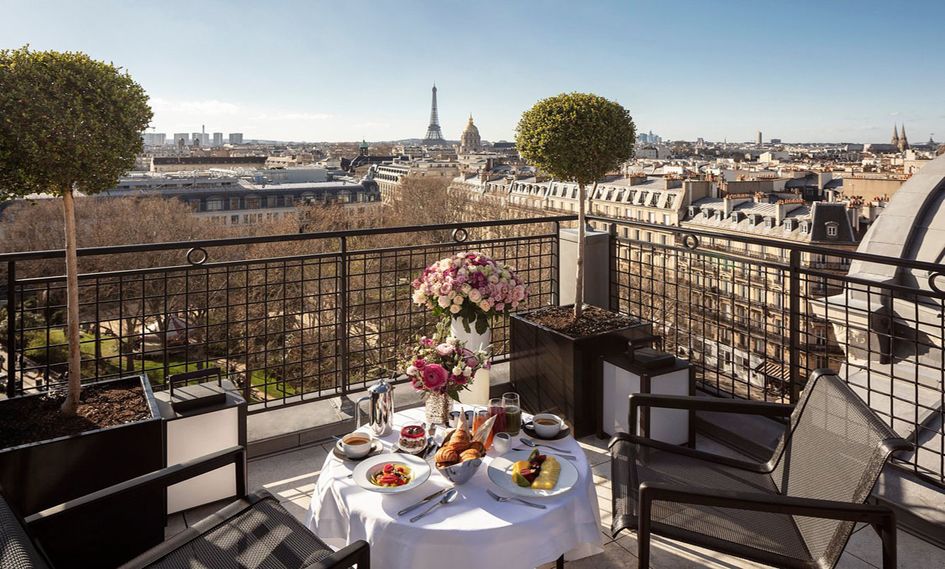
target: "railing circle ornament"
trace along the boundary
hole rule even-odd
[[[700,244],[698,237],[694,234],[689,233],[684,235],[682,239],[682,243],[684,247],[690,250],[694,250],[698,248]]]
[[[469,235],[467,230],[463,228],[457,228],[452,231],[452,237],[456,242],[461,243],[467,241]]]
[[[201,265],[205,263],[208,259],[208,254],[206,250],[200,247],[195,247],[188,250],[186,257],[187,261],[192,265]]]
[[[937,272],[929,275],[928,280],[929,287],[934,291],[939,294],[945,294],[945,291],[936,284],[936,280],[941,277],[945,278],[945,273]]]

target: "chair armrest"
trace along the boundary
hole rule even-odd
[[[649,515],[651,501],[670,501],[698,505],[753,511],[758,511],[846,521],[865,522],[873,524],[883,523],[894,517],[893,511],[886,506],[843,502],[769,494],[727,491],[715,489],[704,491],[685,489],[665,483],[644,482],[640,484],[639,490],[642,518],[644,510]]]
[[[203,457],[175,465],[137,477],[43,510],[27,517],[25,521],[28,526],[39,526],[62,514],[84,509],[120,495],[156,485],[167,487],[212,471],[224,466],[245,460],[245,449],[241,446],[234,446]]]
[[[643,393],[634,393],[629,396],[630,412],[632,416],[637,407],[654,407],[744,414],[761,415],[773,417],[789,417],[794,410],[794,405],[762,401],[730,399],[690,396],[663,395]]]
[[[619,442],[624,441],[651,448],[713,463],[732,467],[747,471],[760,473],[769,472],[769,466],[765,463],[761,463],[742,460],[665,442],[620,432],[612,437],[609,443],[612,452],[613,445]]]
[[[357,540],[336,552],[326,558],[308,565],[305,565],[303,569],[334,569],[347,568],[357,564],[358,569],[368,569],[370,562],[370,551],[369,544],[363,540]]]

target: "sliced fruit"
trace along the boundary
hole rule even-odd
[[[561,467],[556,458],[552,456],[548,456],[543,463],[540,472],[537,477],[531,485],[532,489],[549,490],[554,488],[557,483],[560,473]]]
[[[513,464],[512,473],[512,479],[518,486],[525,487],[531,486],[532,481],[527,478],[523,473],[523,471],[531,471],[529,460],[523,460],[521,461],[517,461]]]

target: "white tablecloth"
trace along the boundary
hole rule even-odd
[[[339,548],[361,538],[370,543],[372,566],[378,569],[516,569],[531,568],[555,560],[563,553],[568,561],[603,552],[597,499],[589,466],[582,449],[571,436],[551,444],[574,452],[580,479],[571,491],[557,497],[533,499],[549,507],[543,510],[513,503],[497,503],[486,492],[487,487],[501,495],[506,494],[490,481],[487,474],[488,456],[471,481],[456,487],[460,495],[453,503],[442,506],[414,524],[408,519],[422,511],[425,506],[398,518],[396,512],[451,484],[434,469],[428,481],[403,494],[385,495],[361,489],[348,475],[356,463],[339,460],[330,452],[318,477],[306,522],[309,528],[330,545]],[[383,439],[387,448],[397,440],[400,426],[423,421],[424,409],[418,408],[395,414],[393,432]]]

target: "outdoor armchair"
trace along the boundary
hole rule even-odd
[[[639,567],[649,567],[651,533],[779,567],[800,568],[831,568],[838,562],[857,521],[870,524],[882,539],[884,569],[896,567],[896,524],[893,510],[866,502],[890,454],[913,448],[883,423],[832,370],[815,370],[796,407],[776,403],[643,394],[630,396],[629,425],[636,425],[639,409],[654,407],[785,417],[791,418],[770,460],[764,463],[744,461],[656,441],[640,436],[620,432],[611,441],[614,521],[611,528],[614,535],[625,529],[637,530]]]
[[[341,569],[357,564],[358,569],[370,569],[370,552],[367,542],[359,541],[335,552],[281,506],[270,493],[262,491],[239,499],[166,541],[157,544],[122,565],[122,569],[210,567],[224,569],[245,567],[279,569]],[[114,506],[115,501],[123,502],[127,508],[135,509],[135,493],[153,487],[163,488],[236,462],[239,467],[245,462],[245,449],[237,446],[198,459],[159,470],[22,518],[8,504],[0,492],[0,569],[43,569],[54,567],[49,557],[61,559],[57,566],[78,566],[66,555],[50,556],[48,549],[60,547],[52,541],[58,537],[65,540],[68,536],[60,532],[44,532],[44,527],[63,515],[70,519],[89,519],[85,527],[75,527],[75,533],[87,536],[98,533],[94,520],[103,505]],[[112,540],[119,540],[121,536],[111,536]]]

